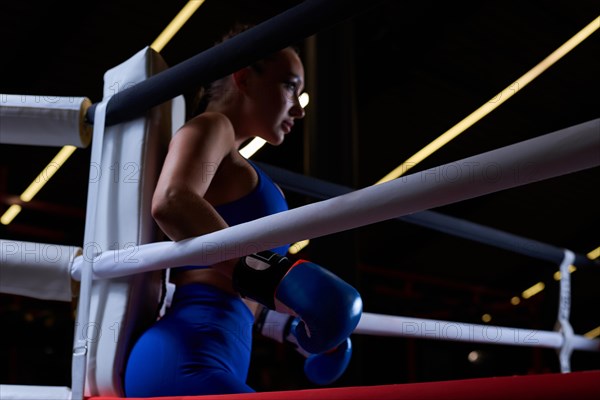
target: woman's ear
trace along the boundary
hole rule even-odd
[[[233,79],[236,86],[240,91],[245,92],[247,88],[248,84],[248,78],[250,73],[250,69],[249,67],[245,67],[245,68],[239,70],[233,73]]]

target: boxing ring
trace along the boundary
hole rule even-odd
[[[189,396],[198,399],[272,399],[284,397],[292,399],[377,398],[381,399],[458,397],[479,399],[483,390],[489,399],[526,394],[531,397],[558,398],[572,394],[575,386],[580,399],[600,393],[600,371],[570,372],[570,358],[573,351],[600,352],[600,340],[587,338],[574,333],[569,321],[571,295],[569,265],[595,265],[585,256],[474,224],[455,225],[451,218],[433,213],[429,209],[600,166],[600,118],[361,190],[352,190],[265,166],[284,189],[313,194],[320,201],[202,236],[177,242],[166,241],[150,218],[150,199],[169,140],[184,120],[184,104],[180,94],[186,85],[210,81],[362,10],[362,2],[332,1],[307,1],[171,69],[151,48],[145,48],[124,62],[105,73],[103,101],[92,105],[85,97],[50,102],[42,111],[25,96],[10,98],[9,105],[2,104],[3,116],[13,118],[15,135],[7,135],[11,143],[87,147],[87,124],[93,124],[89,185],[84,240],[82,247],[0,240],[3,279],[0,285],[1,292],[67,302],[78,296],[71,388],[1,385],[2,398],[81,399],[110,400],[122,395],[121,381],[125,357],[132,341],[164,308],[165,289],[161,283],[168,268],[189,264],[211,264],[289,243],[325,236],[396,218],[514,251],[525,251],[530,256],[560,264],[561,278],[557,323],[554,331],[540,331],[365,313],[354,334],[421,338],[517,346],[534,346],[557,349],[562,373],[515,377],[485,378],[444,382],[321,389],[220,396]],[[137,166],[137,180],[114,182],[108,169],[113,164]],[[435,177],[449,168],[463,172],[456,179],[441,181]],[[35,124],[43,119],[57,121],[58,126],[49,130],[47,124]],[[515,239],[537,246],[514,246]],[[130,87],[114,94],[113,87]]]

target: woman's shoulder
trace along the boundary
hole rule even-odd
[[[211,111],[207,111],[194,117],[187,122],[184,127],[188,126],[204,128],[203,130],[211,130],[209,131],[218,130],[229,131],[233,134],[234,129],[232,124],[229,118],[225,114]]]
[[[204,112],[186,122],[177,132],[172,141],[176,141],[190,144],[203,145],[214,145],[219,142],[228,149],[233,145],[235,138],[234,128],[231,122],[227,116],[221,113],[215,112]]]

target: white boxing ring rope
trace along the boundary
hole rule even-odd
[[[570,357],[573,350],[594,351],[600,351],[600,339],[589,339],[580,335],[575,335],[569,321],[571,297],[570,292],[570,278],[569,267],[574,259],[574,254],[569,250],[564,250],[564,257],[560,267],[561,277],[560,288],[558,314],[556,327],[558,331],[548,331],[475,324],[397,316],[392,316],[368,313],[363,313],[360,321],[354,333],[380,336],[388,336],[409,337],[473,343],[498,344],[517,346],[531,346],[558,349],[561,372],[571,372]]]
[[[82,148],[87,147],[90,143],[92,135],[92,127],[85,122],[85,115],[92,102],[86,97],[67,97],[0,94],[0,118],[2,122],[2,133],[0,137],[0,143],[15,144],[27,144],[34,143],[39,146],[61,146],[70,145]]]
[[[386,183],[293,209],[201,236],[176,242],[161,242],[87,255],[85,244],[83,255],[74,260],[74,278],[78,280],[82,265],[92,267],[85,272],[97,280],[191,264],[207,265],[305,239],[318,237],[346,230],[518,186],[594,167],[600,165],[600,118],[532,139],[461,160]],[[570,298],[569,280],[562,280],[561,285],[561,301],[559,305],[558,332],[537,331],[511,328],[379,315],[364,312],[355,334],[415,336],[449,340],[512,345],[546,347],[560,349],[561,372],[570,372],[570,357],[572,350],[600,351],[600,340],[591,340],[574,334],[568,321]],[[573,256],[568,250],[560,270],[566,275]],[[447,170],[465,172],[454,179],[446,175],[444,180],[439,176]],[[492,328],[495,333],[494,337],[489,333]],[[456,328],[456,336],[450,331]],[[418,327],[416,331],[406,331]]]
[[[559,332],[465,323],[453,321],[437,320],[398,316],[386,315],[364,312],[354,333],[359,334],[378,336],[416,338],[473,343],[492,344],[560,349],[564,347],[565,341],[564,336]],[[580,335],[573,335],[571,339],[572,349],[593,352],[600,351],[600,339],[589,339]]]
[[[66,258],[60,258],[61,276],[70,271],[73,278],[82,281],[78,322],[89,321],[89,295],[92,279],[116,278],[188,264],[211,264],[286,244],[348,230],[523,185],[595,167],[600,166],[600,118],[539,137],[400,178],[388,183],[370,187],[208,234],[178,242],[161,242],[129,247],[118,250],[99,249],[91,229],[87,225],[82,256],[76,256],[78,248],[65,248]],[[569,323],[570,287],[568,268],[572,258],[566,250],[561,268],[561,279],[559,313],[555,332],[539,331],[415,318],[364,313],[354,333],[371,335],[415,337],[466,342],[554,348],[560,350],[561,372],[570,371],[569,359],[572,350],[600,351],[600,340],[591,340],[575,334]],[[72,388],[55,388],[54,398],[83,398],[86,342],[82,340],[75,343],[72,366],[75,371]],[[65,130],[78,133],[61,140],[84,148],[89,142],[89,134],[83,121],[83,113],[89,106],[89,99],[78,98],[78,103],[66,106],[70,120],[79,122]],[[94,137],[93,154],[102,151],[102,132],[106,116],[107,101],[94,106]],[[87,209],[89,222],[96,211],[93,193],[99,188],[92,188]],[[21,135],[1,139],[0,143],[20,143]],[[45,137],[35,141],[42,145],[46,139],[55,144],[54,138]],[[0,392],[5,394],[6,386],[0,384]],[[50,398],[46,390],[39,398]],[[3,251],[8,243],[0,240]],[[52,291],[58,293],[64,287],[60,286]],[[63,106],[52,109],[53,115]],[[63,131],[64,125],[54,131]]]
[[[82,255],[74,260],[74,278],[79,280],[84,259],[92,266],[94,279],[111,278],[191,264],[208,265],[286,244],[331,234],[492,193],[498,191],[600,166],[600,118],[581,124],[404,177],[380,185],[372,186],[333,198],[293,209],[197,237],[175,242],[160,242],[120,249],[93,253],[98,248],[92,243],[85,243]]]
[[[84,243],[82,256],[71,257],[73,278],[80,280],[82,266],[88,265],[86,276],[92,266],[94,279],[111,278],[194,263],[209,264],[308,238],[313,238],[346,230],[518,186],[575,172],[600,165],[600,118],[532,139],[388,182],[228,228],[199,237],[177,242],[161,242],[92,254],[98,248],[92,243]],[[560,349],[562,372],[569,371],[568,359],[572,350],[600,351],[600,341],[587,339],[574,334],[568,323],[570,297],[568,280],[562,280],[557,332],[550,332],[404,317],[364,313],[354,333],[371,335],[415,337],[444,340],[524,346],[533,346]],[[568,277],[567,269],[570,262],[563,262],[561,272]],[[463,175],[450,176],[448,171],[463,171]]]
[[[285,244],[348,230],[546,179],[575,172],[600,165],[600,118],[543,136],[410,175],[393,181],[266,217],[199,237],[177,242],[163,242],[128,247],[118,250],[99,249],[91,229],[87,225],[82,256],[76,256],[77,248],[65,249],[66,258],[60,258],[61,276],[70,271],[74,279],[82,281],[78,322],[85,323],[89,318],[89,295],[92,279],[116,278],[188,264],[211,264]],[[574,334],[569,322],[570,289],[567,270],[569,255],[567,250],[561,267],[562,279],[557,332],[536,331],[364,313],[355,333],[374,335],[420,337],[448,340],[559,348],[562,372],[568,371],[571,350],[600,351],[600,341],[587,339]],[[85,127],[82,115],[89,107],[89,101],[81,97],[81,103],[67,106],[70,120],[78,121],[77,127],[69,125],[67,129],[78,134],[62,140],[85,148],[89,142],[89,132],[80,130]],[[87,116],[93,115],[95,143],[92,147],[93,153],[101,152],[102,130],[105,121],[110,125],[106,102],[92,106]],[[52,397],[46,391],[41,398],[83,398],[84,377],[79,376],[71,389],[58,387]],[[75,343],[72,368],[85,374],[85,340]],[[87,209],[89,222],[96,211],[93,193],[99,188],[92,188]],[[22,136],[1,139],[0,143],[19,143]],[[166,91],[161,95],[168,97],[167,89],[156,84],[155,91]],[[285,42],[281,35],[265,35],[262,39],[269,37]],[[356,2],[338,2],[347,9]],[[332,5],[329,9],[332,15],[341,13]],[[145,109],[140,100],[130,106]],[[177,85],[162,85],[174,92]],[[35,141],[42,145],[46,137]],[[182,80],[184,74],[173,74]],[[119,102],[112,101],[113,110]],[[238,46],[253,50],[253,46]],[[316,5],[320,1],[305,2]],[[260,39],[258,34],[250,42]],[[0,393],[6,393],[0,385]]]

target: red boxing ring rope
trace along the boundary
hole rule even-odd
[[[600,370],[567,373],[563,374],[559,373],[519,376],[468,379],[436,382],[365,386],[266,392],[247,394],[191,396],[178,396],[147,398],[143,400],[281,400],[354,400],[365,399],[388,400],[406,400],[410,399],[431,400],[459,399],[464,400],[504,400],[513,398],[530,400],[537,399],[547,400],[573,398],[579,400],[596,399],[600,393]],[[117,397],[89,397],[87,400],[117,400]]]

